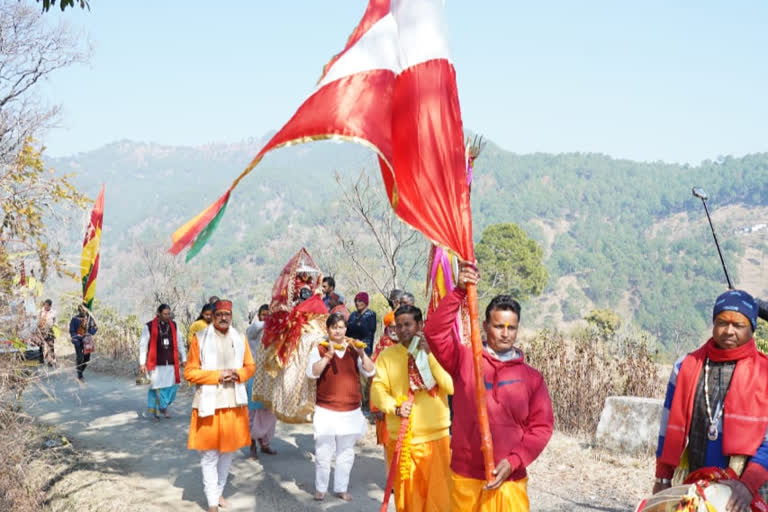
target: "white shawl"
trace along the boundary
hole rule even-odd
[[[219,370],[217,363],[217,337],[213,331],[215,327],[211,324],[205,329],[197,334],[199,345],[201,369],[206,370]],[[212,416],[216,409],[216,393],[218,385],[201,385],[201,393],[198,408],[198,417]],[[243,367],[245,348],[245,338],[230,326],[226,336],[232,343],[235,353],[235,359],[242,362],[240,368]],[[237,382],[235,386],[236,405],[248,405],[245,383]]]
[[[414,336],[408,348],[408,353],[414,357],[416,367],[423,381],[426,390],[431,390],[437,383],[431,371],[429,364],[428,354],[419,348],[419,344],[420,340],[418,336]]]

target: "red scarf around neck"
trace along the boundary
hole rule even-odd
[[[415,393],[420,390],[427,391],[431,397],[437,396],[438,386],[436,383],[431,389],[427,389],[422,376],[416,364],[414,356],[409,353],[407,356],[408,358],[408,364],[409,386],[410,391]]]
[[[758,351],[753,339],[740,347],[724,350],[716,347],[712,337],[703,346],[688,355],[681,365],[669,414],[669,418],[660,462],[676,467],[686,446],[698,380],[707,358],[714,362],[738,361],[725,399],[723,421],[723,453],[727,455],[754,455],[764,439],[768,425],[768,357]]]
[[[146,365],[148,371],[152,371],[156,368],[157,354],[157,344],[159,333],[159,320],[156,316],[149,324],[150,337]],[[180,378],[179,359],[177,337],[177,330],[175,322],[169,319],[169,323],[171,334],[171,342],[173,347],[174,361],[175,381],[178,385],[180,382]]]

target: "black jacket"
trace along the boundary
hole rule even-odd
[[[758,298],[755,298],[759,308],[758,315],[761,318],[766,321],[768,321],[768,302]]]

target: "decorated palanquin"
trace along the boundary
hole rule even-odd
[[[738,479],[737,474],[730,468],[723,469],[715,468],[702,468],[688,475],[683,485],[674,486],[642,500],[634,512],[725,512],[727,504],[732,494],[731,488],[723,482]],[[750,508],[752,512],[768,512],[768,505],[758,496],[752,502]]]
[[[320,296],[314,294],[319,289],[322,279],[322,273],[306,250],[302,248],[284,267],[273,287],[269,316],[266,320],[262,343],[268,350],[265,369],[273,376],[287,364],[296,350],[302,330],[313,315],[328,314]],[[300,304],[302,288],[308,290],[310,298]]]
[[[315,382],[305,376],[311,348],[326,337],[325,321],[329,313],[318,291],[322,280],[322,273],[306,250],[302,248],[285,266],[273,287],[270,314],[266,321],[262,342],[254,355],[257,370],[254,377],[253,398],[272,411],[279,420],[289,423],[301,423],[311,421],[315,398]]]

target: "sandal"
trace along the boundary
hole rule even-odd
[[[270,447],[269,445],[260,444],[261,451],[269,455],[276,455],[278,452]]]
[[[342,500],[348,502],[352,500],[352,498],[350,494],[346,492],[342,492],[340,493],[336,493],[336,496]]]

